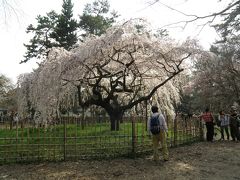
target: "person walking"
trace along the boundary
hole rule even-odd
[[[166,138],[168,129],[167,126],[165,119],[163,115],[163,114],[158,112],[158,107],[156,106],[152,106],[151,111],[152,109],[152,113],[150,118],[148,121],[148,131],[151,135],[152,134],[153,152],[153,159],[154,161],[158,161],[159,159],[159,152],[158,147],[159,149],[159,144],[160,142],[162,146],[162,150],[164,161],[168,161],[169,159],[169,154],[167,146]]]
[[[218,119],[220,127],[221,133],[221,140],[224,140],[224,130],[227,136],[227,140],[229,140],[229,133],[228,129],[229,123],[229,117],[225,114],[223,110],[222,109],[219,113]]]
[[[204,121],[206,125],[207,131],[206,135],[207,139],[207,141],[211,142],[213,141],[214,129],[214,125],[213,121],[214,119],[212,114],[209,110],[209,108],[206,108],[205,112],[200,116],[200,119]]]

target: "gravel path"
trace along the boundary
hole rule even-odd
[[[16,179],[25,180],[45,179],[47,180],[64,179],[75,180],[73,179],[88,180],[108,180],[106,179],[121,180],[183,180],[214,179],[219,180],[223,179],[229,180],[233,179],[235,180],[240,179],[240,143],[225,141],[214,142],[213,143],[205,142],[196,143],[191,145],[170,149],[170,160],[166,162],[161,161],[157,163],[153,162],[149,156],[135,159],[116,159],[109,161],[88,161],[66,162],[31,164],[25,165],[21,164],[0,166],[0,179],[8,179],[12,180]]]

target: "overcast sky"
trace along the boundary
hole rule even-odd
[[[37,67],[35,61],[30,61],[24,64],[19,64],[26,50],[22,43],[28,43],[30,36],[25,33],[27,25],[36,23],[35,19],[37,15],[44,15],[49,11],[54,10],[59,13],[62,5],[62,0],[7,0],[15,10],[15,13],[9,9],[5,13],[1,7],[0,8],[0,73],[10,77],[15,84],[19,74],[32,71],[32,69]],[[131,18],[141,17],[149,20],[154,28],[163,26],[183,20],[188,18],[179,12],[170,9],[163,5],[163,3],[187,14],[205,15],[219,10],[227,4],[226,0],[223,4],[217,3],[219,0],[160,0],[160,3],[157,3],[152,6],[148,6],[151,0],[109,0],[112,9],[116,10],[121,16],[118,20],[127,20]],[[190,24],[184,29],[177,27],[173,27],[169,29],[171,36],[179,40],[182,40],[189,36],[199,39],[202,45],[207,49],[210,45],[217,37],[217,35],[213,29],[207,26],[199,34],[200,28],[198,25],[202,23],[198,21],[198,24],[194,23]],[[93,2],[90,0],[71,0],[74,4],[74,14],[76,18],[82,11],[85,4]]]

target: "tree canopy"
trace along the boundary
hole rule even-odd
[[[27,27],[27,33],[33,34],[33,36],[30,40],[28,44],[24,44],[27,50],[21,63],[26,62],[33,58],[42,59],[46,58],[49,51],[52,47],[62,47],[67,50],[71,49],[75,46],[77,46],[78,40],[83,41],[86,36],[93,35],[100,35],[105,32],[108,27],[112,26],[118,16],[116,12],[111,13],[111,15],[107,15],[110,9],[110,6],[107,0],[99,0],[85,6],[83,13],[78,20],[73,17],[73,4],[71,0],[63,0],[62,10],[60,14],[56,13],[55,11],[47,12],[46,16],[38,15],[36,19],[38,24],[35,26],[31,24]]]
[[[108,28],[112,26],[118,16],[117,12],[113,11],[110,13],[109,14],[110,9],[110,5],[108,1],[106,0],[101,0],[97,1],[94,1],[93,4],[87,4],[84,9],[83,12],[83,13],[80,17],[80,27],[86,32],[81,35],[84,37],[90,35],[90,34],[99,36],[100,35],[104,33],[107,29]]]
[[[235,103],[240,104],[240,96],[239,92],[240,84],[240,76],[239,45],[240,38],[239,33],[240,2],[240,1],[231,1],[231,3],[224,9],[220,13],[214,13],[222,18],[222,22],[214,25],[216,31],[220,32],[220,40],[218,40],[212,45],[210,49],[210,53],[199,61],[196,65],[196,74],[198,74],[195,80],[199,82],[197,83],[202,85],[197,89],[201,91],[201,97],[204,97],[205,103],[210,105],[217,110],[222,109],[228,109]],[[205,78],[199,78],[201,77],[207,77]]]
[[[71,0],[63,0],[62,10],[61,14],[58,14],[54,11],[49,12],[45,17],[40,15],[36,18],[37,22],[37,26],[30,24],[27,28],[27,33],[31,33],[35,34],[28,44],[23,45],[28,49],[24,56],[24,60],[21,61],[21,63],[29,61],[32,58],[41,58],[46,57],[51,47],[63,47],[68,50],[76,44],[77,40],[77,36],[76,31],[78,27],[77,21],[73,18],[73,14],[72,10],[73,6]]]
[[[192,98],[188,97],[189,103],[195,106],[194,109],[199,111],[203,110],[207,105],[218,112],[221,109],[227,109],[233,105],[233,104],[240,103],[239,96],[239,90],[240,86],[239,81],[240,68],[239,59],[239,32],[240,2],[239,0],[232,0],[224,7],[220,10],[206,15],[188,14],[186,12],[182,12],[172,7],[166,5],[157,0],[151,4],[159,3],[164,6],[185,16],[186,20],[175,22],[166,26],[177,25],[183,25],[183,28],[189,24],[195,22],[203,28],[207,25],[211,25],[219,33],[220,37],[211,47],[210,52],[206,52],[201,53],[193,64],[192,68],[192,73],[185,88],[185,93],[183,93],[183,97],[191,93]],[[221,3],[226,2],[221,0],[217,3]]]
[[[63,0],[62,11],[60,15],[59,15],[56,23],[57,23],[55,28],[51,35],[56,41],[57,42],[59,47],[63,47],[64,49],[69,50],[76,44],[78,40],[77,37],[77,33],[76,33],[78,26],[78,24],[77,20],[73,19],[73,5],[71,1],[72,0]]]
[[[15,101],[14,100],[15,96],[14,87],[10,79],[4,75],[2,74],[0,74],[0,108],[4,108],[8,109],[13,107],[15,105],[16,108],[16,104],[14,104]]]
[[[109,114],[111,121],[111,130],[118,129],[118,124],[125,111],[146,100],[150,100],[160,103],[166,109],[173,110],[173,104],[178,98],[177,76],[183,71],[183,61],[189,58],[196,52],[191,41],[187,41],[181,44],[175,43],[171,40],[165,39],[159,39],[146,29],[140,33],[136,27],[140,20],[136,21],[130,21],[121,25],[115,26],[107,30],[107,32],[100,37],[91,37],[74,49],[67,51],[62,48],[53,49],[50,53],[46,61],[44,61],[36,71],[28,75],[22,76],[19,81],[20,91],[21,97],[20,101],[23,106],[27,99],[32,103],[32,107],[39,113],[42,120],[55,116],[61,107],[68,109],[72,107],[77,103],[79,107],[87,107],[91,105],[96,105],[102,107]]]

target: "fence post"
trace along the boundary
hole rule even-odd
[[[82,130],[84,130],[85,124],[85,107],[82,107],[82,113],[81,126]]]
[[[203,141],[204,139],[203,126],[201,119],[199,121],[199,127],[200,137],[200,141]]]
[[[148,111],[147,100],[143,101],[145,102],[145,129],[147,132],[147,128],[148,116]]]
[[[174,137],[173,146],[176,146],[177,144],[177,133],[178,135],[177,130],[177,117],[175,117],[174,122]]]
[[[13,128],[13,118],[14,117],[10,116],[10,130],[14,129]]]
[[[190,118],[187,120],[189,121],[190,129],[190,140],[192,140],[192,134],[193,136],[192,130],[192,126],[193,128],[192,123],[192,122]]]
[[[66,159],[66,133],[67,135],[66,130],[66,118],[64,118],[63,117],[64,123],[64,162]],[[68,117],[66,117],[69,118],[69,111],[68,113]]]
[[[135,159],[136,153],[136,135],[135,120],[135,116],[132,116],[131,120],[132,118],[132,154]]]

